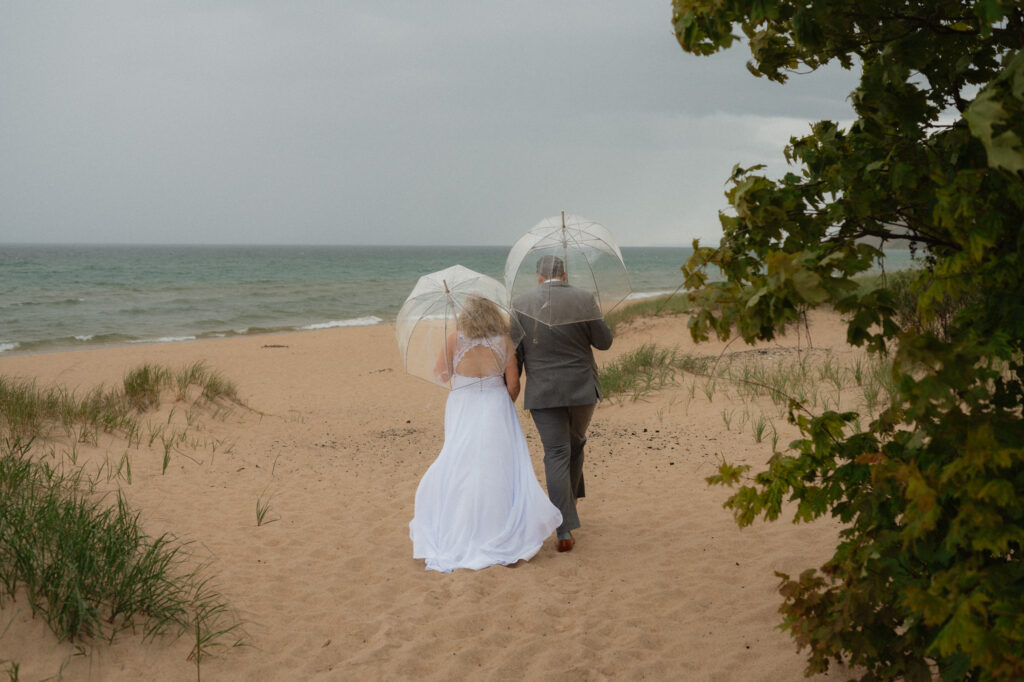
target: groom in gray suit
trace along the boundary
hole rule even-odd
[[[525,335],[516,350],[521,372],[524,366],[527,377],[523,406],[530,411],[542,442],[548,496],[562,513],[563,521],[557,530],[557,551],[568,552],[575,546],[571,531],[580,527],[575,500],[586,495],[582,472],[587,430],[597,402],[601,397],[597,368],[592,349],[606,350],[612,345],[612,332],[601,314],[593,295],[568,284],[563,261],[557,257],[548,255],[540,258],[537,264],[538,287],[517,299],[513,305]]]

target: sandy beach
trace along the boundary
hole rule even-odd
[[[189,409],[170,394],[142,422],[188,433],[164,472],[160,444],[129,447],[123,436],[102,436],[96,446],[78,445],[79,463],[94,471],[129,452],[133,482],[115,478],[104,485],[120,487],[152,536],[169,531],[189,543],[194,560],[207,563],[216,585],[244,623],[245,646],[216,649],[200,666],[203,680],[528,679],[803,680],[804,658],[779,625],[776,570],[793,574],[820,564],[831,554],[837,527],[830,519],[796,526],[785,519],[740,530],[722,504],[730,491],[704,483],[722,458],[760,468],[772,453],[771,438],[755,439],[753,423],[764,414],[781,448],[798,434],[769,399],[742,399],[724,384],[706,392],[707,381],[689,375],[639,398],[617,397],[599,404],[589,435],[586,470],[588,495],[580,504],[582,526],[573,552],[558,554],[552,536],[533,560],[515,567],[437,574],[412,558],[408,528],[417,482],[441,448],[445,391],[404,374],[391,325],[0,357],[0,373],[84,391],[101,384],[118,385],[127,370],[147,362],[179,368],[200,360],[235,383],[246,407]],[[143,641],[141,634],[123,633],[111,643],[60,643],[20,599],[0,608],[0,658],[19,662],[20,680],[179,680],[195,678],[188,637]],[[601,365],[648,342],[690,353],[776,363],[810,353],[849,363],[862,355],[844,344],[844,329],[834,313],[818,313],[810,318],[811,350],[803,333],[752,349],[741,342],[693,344],[682,317],[642,319],[620,329],[612,349],[597,355]],[[528,413],[519,410],[538,478],[543,482],[540,444]],[[269,505],[262,525],[257,525],[257,501]],[[843,389],[842,400],[855,400],[854,389]],[[835,670],[816,679],[842,679]]]

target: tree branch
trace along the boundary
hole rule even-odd
[[[852,234],[838,235],[828,241],[835,242],[871,237],[878,238],[884,241],[893,240],[901,240],[922,243],[934,247],[940,246],[956,250],[962,250],[960,246],[954,243],[939,239],[915,230],[914,232],[905,234],[894,232],[862,228]]]

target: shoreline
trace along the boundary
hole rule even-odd
[[[90,343],[93,337],[83,338],[76,337],[74,342],[69,341],[62,343],[63,339],[31,343],[43,346],[21,350],[22,346],[16,342],[9,344],[0,344],[0,359],[26,354],[42,354],[141,346],[155,346],[178,343],[254,337],[335,329],[393,324],[393,321],[387,321],[375,315],[344,320],[335,320],[322,323],[315,323],[301,327],[263,328],[256,327],[253,331],[247,330],[224,332],[202,332],[180,336],[170,336],[152,339],[122,339],[108,342]],[[2,348],[13,344],[13,348]]]

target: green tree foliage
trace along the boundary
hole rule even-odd
[[[820,672],[837,659],[866,671],[862,679],[930,680],[936,671],[945,679],[1024,680],[1024,385],[1024,14],[1020,0],[674,0],[674,30],[684,50],[706,56],[742,40],[751,48],[750,72],[783,84],[793,72],[836,62],[861,74],[851,99],[857,118],[847,128],[828,121],[813,123],[807,136],[791,139],[785,153],[793,170],[780,178],[768,178],[759,167],[734,169],[726,196],[732,209],[722,212],[723,239],[717,248],[700,247],[683,269],[697,307],[690,323],[694,339],[737,334],[747,341],[770,339],[809,307],[827,304],[844,314],[849,342],[892,355],[897,391],[887,409],[863,431],[853,413],[805,414],[794,406],[793,417],[804,435],[747,480],[742,467],[723,466],[713,482],[740,485],[728,502],[740,524],[778,516],[785,501],[794,503],[798,521],[833,515],[844,527],[833,558],[795,578],[781,575],[783,625],[809,654],[808,672]],[[909,242],[929,265],[914,285],[922,321],[962,300],[937,336],[934,325],[900,326],[890,289],[861,290],[851,279],[882,257],[865,237]],[[727,280],[708,282],[707,266],[720,268]]]

